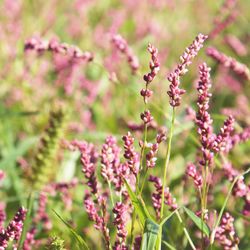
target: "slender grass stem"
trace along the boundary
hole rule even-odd
[[[27,201],[27,208],[28,210],[25,221],[24,222],[23,229],[21,235],[20,240],[18,244],[17,250],[22,250],[23,248],[23,244],[26,237],[26,234],[28,230],[28,228],[30,221],[31,215],[33,208],[35,197],[34,199],[34,194],[31,190],[31,192]]]
[[[163,183],[162,187],[161,204],[160,218],[164,217],[163,216],[164,206],[164,191],[166,184],[167,172],[169,164],[170,157],[171,151],[171,146],[173,134],[174,129],[175,115],[175,108],[173,108],[172,114],[172,118],[170,130],[170,134],[169,135],[167,149],[165,161],[164,168]]]
[[[176,214],[179,221],[182,226],[184,233],[186,236],[190,245],[193,250],[196,250],[196,248],[186,228],[180,215],[178,210],[176,210]]]
[[[113,208],[114,206],[114,202],[112,190],[110,181],[108,181],[108,184],[110,195],[112,206]]]
[[[224,211],[230,196],[232,192],[234,186],[239,179],[241,177],[249,173],[250,172],[250,168],[248,169],[242,174],[240,174],[235,178],[230,187],[227,195],[224,202],[222,207],[221,209],[218,217],[214,228],[211,234],[210,241],[211,247],[214,243],[214,240],[217,229],[219,225]]]

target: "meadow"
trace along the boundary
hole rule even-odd
[[[0,250],[10,249],[21,250],[79,250],[85,249],[128,250],[184,250],[250,250],[250,45],[249,16],[250,1],[230,0],[211,1],[197,0],[66,0],[0,0],[0,234]]]

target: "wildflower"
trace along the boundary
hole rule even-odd
[[[160,69],[160,64],[158,58],[158,50],[153,45],[149,44],[148,46],[148,50],[151,55],[151,60],[149,65],[150,69],[150,71],[147,75],[146,73],[143,78],[146,84],[146,88],[141,90],[141,96],[143,96],[144,102],[147,103],[147,99],[152,96],[153,92],[153,91],[148,89],[148,86],[153,80]]]
[[[126,244],[126,238],[127,234],[126,227],[126,213],[127,209],[125,205],[123,203],[119,202],[117,202],[114,207],[113,210],[114,216],[115,214],[114,224],[117,228],[117,236],[114,248],[112,249],[127,249]],[[122,248],[119,248],[120,247]]]
[[[150,112],[149,110],[145,110],[142,114],[141,112],[141,118],[144,123],[144,124],[148,124],[153,121],[153,117]]]
[[[36,231],[37,231],[35,227],[32,228],[27,232],[23,246],[23,250],[32,250],[32,249],[36,243],[35,237]]]
[[[180,84],[180,77],[184,75],[188,71],[187,67],[191,64],[192,60],[197,54],[198,52],[203,46],[204,41],[207,39],[207,35],[199,34],[195,39],[191,45],[185,50],[184,54],[180,57],[180,61],[181,61],[174,70],[175,71],[171,72],[167,79],[170,83],[168,94],[170,98],[170,104],[172,107],[176,107],[180,105],[181,97],[185,92],[186,91],[182,89],[181,90],[179,86]]]
[[[128,45],[126,40],[120,35],[118,34],[114,34],[116,35],[113,35],[111,40],[115,47],[123,54],[127,57],[127,60],[130,66],[131,70],[133,74],[138,70],[139,66],[138,58],[135,56],[132,50]]]
[[[199,189],[201,189],[202,185],[202,179],[201,175],[197,172],[196,166],[192,163],[190,163],[187,165],[186,174],[189,176],[193,179],[195,186]]]
[[[6,219],[5,206],[5,204],[1,202],[0,205],[0,231],[2,231],[4,227],[4,223]]]
[[[213,149],[216,152],[225,151],[226,147],[226,145],[230,139],[230,135],[234,128],[233,129],[234,119],[232,116],[229,116],[228,119],[225,120],[224,125],[220,130],[220,132],[216,137],[214,142]]]
[[[95,164],[97,159],[96,158],[94,146],[92,144],[88,144],[84,142],[82,143],[75,143],[79,150],[81,154],[82,173],[83,172],[85,176],[85,177],[87,180],[87,185],[90,187],[92,195],[93,194],[97,194],[98,192],[98,188],[97,179],[95,175]]]
[[[224,39],[225,41],[232,49],[238,56],[246,56],[247,54],[247,48],[245,46],[236,36],[232,35],[226,35]]]
[[[96,229],[101,231],[105,240],[106,248],[106,249],[110,249],[109,246],[110,246],[110,242],[109,229],[108,229],[105,221],[106,213],[106,199],[103,197],[99,197],[99,203],[102,209],[102,216],[99,216],[98,211],[96,207],[96,204],[93,202],[89,193],[88,192],[85,196],[84,201],[85,208],[90,220],[94,222],[94,226]]]
[[[108,182],[114,182],[112,181],[116,178],[115,174],[117,171],[118,166],[119,168],[120,162],[119,157],[120,149],[117,145],[116,143],[117,143],[115,138],[111,136],[110,136],[106,138],[105,143],[102,147],[101,158],[102,167],[101,168],[101,173],[104,179]]]
[[[236,73],[238,75],[243,77],[248,80],[250,80],[250,71],[247,66],[239,62],[235,59],[220,52],[215,48],[213,47],[211,47],[206,50],[207,55],[211,57],[216,61],[221,64],[225,67],[230,69]]]
[[[213,133],[213,128],[212,126],[213,120],[212,120],[208,111],[209,107],[209,100],[211,96],[211,93],[209,93],[209,88],[211,88],[210,79],[210,69],[204,62],[203,64],[199,66],[199,72],[200,76],[197,89],[198,93],[198,102],[197,100],[198,110],[196,116],[196,124],[198,128],[198,134],[200,135],[200,139],[202,146],[201,150],[203,155],[203,157],[200,163],[202,166],[206,166],[206,165],[210,166],[212,164],[213,156],[213,152],[211,152],[213,145],[215,137]]]
[[[33,50],[39,53],[42,53],[46,51],[50,51],[53,53],[57,54],[66,55],[73,59],[77,60],[86,61],[88,62],[93,60],[93,55],[89,52],[82,52],[78,47],[69,45],[70,44],[65,43],[61,43],[57,40],[56,39],[52,39],[49,41],[43,40],[37,37],[33,37],[25,41],[24,50],[26,51]]]
[[[19,239],[21,235],[22,230],[24,221],[26,216],[26,212],[27,212],[25,208],[21,207],[16,214],[14,218],[9,224],[6,229],[2,230],[0,233],[0,249],[5,249],[8,247],[8,243],[10,240],[14,240],[17,242]]]
[[[162,190],[162,184],[161,179],[155,176],[150,175],[149,180],[149,181],[153,183],[155,188],[155,192],[152,194],[152,198],[153,206],[155,210],[157,218],[158,219],[160,219],[161,202]],[[169,187],[164,190],[164,203],[170,207],[170,210],[174,210],[179,206],[177,206],[175,198],[174,199],[169,191]]]
[[[46,210],[48,201],[48,193],[44,191],[43,191],[39,193],[38,209],[36,215],[33,222],[36,224],[41,221],[45,230],[50,230],[52,228],[52,224],[50,219],[48,215]]]
[[[156,155],[158,151],[159,145],[162,141],[166,140],[166,137],[165,132],[160,132],[162,133],[157,134],[156,141],[156,143],[151,143],[148,145],[150,149],[148,153],[146,155],[146,164],[147,168],[153,168],[155,166],[157,158],[156,159]]]
[[[220,226],[218,227],[216,232],[215,237],[224,250],[229,250],[238,249],[239,239],[236,234],[233,223],[234,221],[234,219],[227,211],[223,216],[221,220]]]
[[[132,133],[128,132],[127,135],[123,136],[122,139],[124,143],[124,150],[125,148],[124,156],[126,160],[127,158],[127,163],[130,170],[135,176],[137,175],[139,167],[139,156],[137,152],[135,151],[134,144],[134,139],[131,134]]]

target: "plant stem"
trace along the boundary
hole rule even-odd
[[[214,228],[211,234],[210,241],[211,246],[213,245],[216,232],[217,229],[219,225],[224,211],[230,196],[232,192],[234,186],[239,179],[241,177],[249,173],[250,172],[250,168],[246,170],[243,174],[239,174],[234,180],[231,185],[229,189],[229,191],[227,195],[225,200],[221,209],[218,217]]]
[[[112,206],[113,208],[114,206],[114,201],[112,192],[111,185],[110,181],[108,181],[108,184],[110,195]]]
[[[181,225],[182,225],[184,233],[186,236],[190,245],[193,250],[196,250],[196,248],[186,228],[183,222],[178,210],[176,210],[176,214]]]
[[[130,246],[130,250],[132,250],[133,247],[134,237],[135,239],[134,234],[134,225],[136,217],[135,211],[135,207],[133,210],[132,216],[131,231],[131,237]]]
[[[34,195],[32,191],[31,192],[27,201],[27,209],[28,209],[25,221],[24,220],[23,228],[20,239],[17,250],[21,250],[23,249],[23,245],[26,235],[28,226],[29,226],[30,219],[33,208],[34,202],[35,198],[34,200]]]
[[[161,204],[160,218],[164,217],[163,216],[164,206],[164,191],[166,184],[167,171],[168,169],[170,157],[171,151],[171,145],[173,134],[175,118],[175,108],[173,108],[172,113],[172,119],[171,123],[170,132],[168,140],[167,150],[166,155],[164,167],[163,183],[162,187]]]

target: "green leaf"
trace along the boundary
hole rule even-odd
[[[162,243],[170,249],[172,250],[176,250],[176,248],[172,246],[172,245],[165,241],[162,241]]]
[[[149,219],[153,221],[153,220],[146,207],[142,199],[137,198],[135,194],[128,183],[126,179],[124,179],[125,184],[129,195],[132,203],[142,225],[144,225],[146,220]]]
[[[90,250],[90,249],[84,239],[72,228],[70,224],[65,221],[54,209],[53,211],[56,215],[67,227],[75,239],[78,243],[79,247],[81,250],[84,249]]]
[[[203,232],[208,238],[210,234],[210,230],[206,223],[205,223],[197,216],[189,209],[185,207],[184,208],[183,206],[184,210],[189,217],[202,232]]]
[[[156,242],[158,235],[158,234],[160,230],[160,226],[151,220],[150,219],[146,219],[144,229],[142,243],[141,250],[151,250],[155,248]]]

